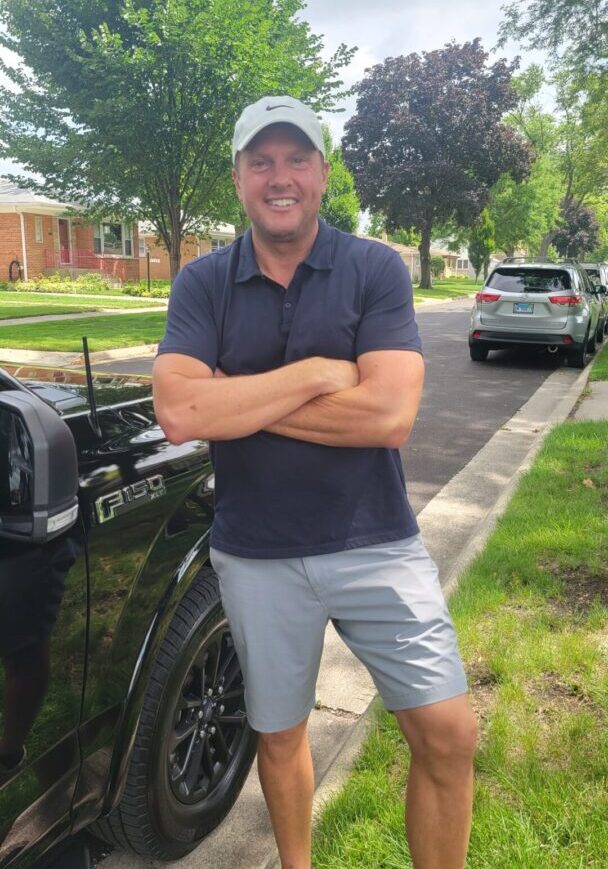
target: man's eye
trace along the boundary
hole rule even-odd
[[[265,167],[266,165],[266,161],[262,160],[253,160],[251,164],[252,168],[256,169],[260,169]]]

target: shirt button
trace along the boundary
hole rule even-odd
[[[288,309],[291,308],[291,302],[286,302],[284,305],[284,307]]]

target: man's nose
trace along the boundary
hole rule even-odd
[[[282,188],[287,187],[291,185],[291,177],[288,164],[284,162],[275,162],[269,179],[269,182],[272,186]]]

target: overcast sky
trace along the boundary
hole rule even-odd
[[[304,16],[309,21],[313,32],[323,36],[326,56],[330,56],[341,42],[359,49],[348,69],[342,71],[345,84],[352,85],[363,77],[365,69],[387,57],[440,48],[453,39],[459,42],[469,41],[479,36],[485,49],[490,52],[497,42],[498,27],[502,18],[500,0],[401,0],[309,0]],[[516,44],[509,44],[502,50],[491,54],[491,60],[504,56],[511,59],[519,53],[522,58],[522,69],[534,62],[544,62],[541,53],[522,52]],[[345,122],[355,109],[355,99],[343,102],[344,112],[325,116],[336,140],[340,139]],[[0,160],[0,174],[8,170],[8,164]],[[8,61],[7,54],[0,49],[0,55]]]

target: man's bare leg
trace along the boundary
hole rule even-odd
[[[477,723],[467,695],[461,695],[452,699],[414,709],[394,712],[411,750],[411,762],[406,801],[406,832],[415,869],[462,869],[465,863],[470,833],[473,789],[473,759],[477,735]]]
[[[259,733],[258,744],[258,770],[262,788],[269,811],[283,869],[311,869],[311,833],[314,780],[312,760],[307,735],[307,720],[292,728],[275,733]]]

